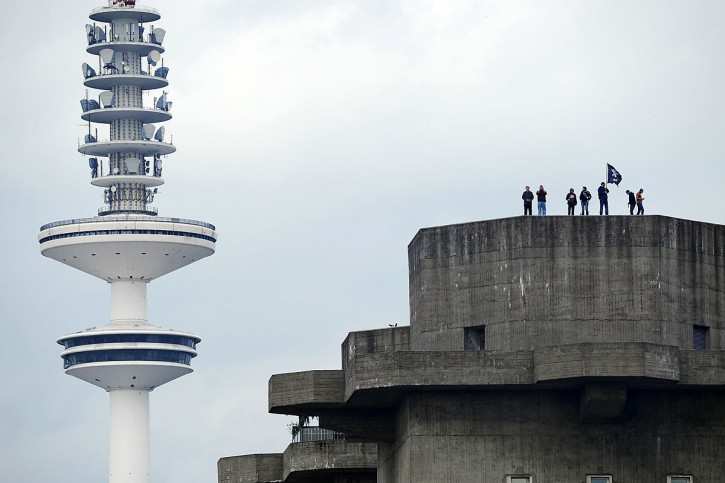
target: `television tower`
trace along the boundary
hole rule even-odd
[[[97,68],[83,63],[84,85],[98,96],[81,99],[82,119],[88,123],[88,131],[78,151],[89,157],[91,184],[104,189],[104,205],[95,217],[53,222],[41,227],[39,235],[40,249],[43,255],[97,277],[111,285],[110,322],[105,326],[89,329],[59,338],[66,373],[108,391],[110,395],[110,456],[109,481],[113,483],[149,482],[150,476],[149,393],[159,386],[191,372],[190,361],[196,354],[197,336],[150,325],[147,319],[147,284],[156,278],[213,254],[217,237],[214,226],[205,222],[157,216],[157,210],[149,205],[162,184],[162,157],[175,152],[173,144],[165,141],[165,129],[153,125],[169,120],[171,103],[166,93],[168,69],[161,60],[165,31],[148,23],[161,19],[156,9],[138,6],[131,0],[109,0],[109,5],[95,9],[89,14],[93,23],[86,25],[87,52],[98,57]],[[143,98],[158,90],[152,106],[144,107]],[[107,139],[99,140],[98,127],[109,132]]]

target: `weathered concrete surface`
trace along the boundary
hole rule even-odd
[[[655,380],[679,382],[679,350],[675,347],[644,343],[630,342],[613,343],[591,343],[559,345],[539,348],[534,351],[535,382],[558,380],[573,378],[594,378],[615,377],[620,379],[631,378],[650,378]]]
[[[312,405],[316,407],[335,407],[344,403],[344,370],[324,370],[275,375],[271,377],[268,386],[268,403],[270,412],[277,412],[288,406],[303,406]],[[304,411],[299,415],[308,415]],[[293,411],[286,414],[298,414]]]
[[[616,483],[658,482],[673,474],[693,475],[695,482],[720,482],[725,466],[725,227],[658,216],[614,217],[522,217],[421,230],[409,246],[411,326],[351,333],[342,345],[342,370],[272,376],[270,383],[270,412],[320,416],[320,425],[378,441],[378,482],[503,482],[506,475],[531,474],[536,482],[582,483],[592,473],[612,474]],[[707,350],[693,350],[694,325],[707,328]]]
[[[621,383],[593,383],[585,385],[580,394],[580,422],[614,422],[621,417],[624,408],[627,401],[627,388],[625,384]]]
[[[398,408],[397,438],[393,444],[379,444],[378,483],[462,482],[502,482],[506,474],[532,474],[537,482],[584,482],[586,474],[598,473],[611,474],[616,483],[665,482],[668,474],[692,474],[696,482],[720,483],[725,472],[725,391],[630,391],[622,419],[616,424],[581,424],[579,417],[579,391],[498,391],[470,392],[449,392],[409,393]]]
[[[332,482],[353,481],[356,477],[360,483],[375,482],[376,478],[377,458],[377,445],[372,443],[365,443],[351,442],[341,439],[315,442],[295,443],[288,446],[283,455],[284,463],[284,482]]]
[[[410,343],[413,350],[463,350],[463,327],[486,326],[486,350],[495,351],[531,350],[545,345],[590,342],[644,342],[692,349],[692,323],[710,327],[710,349],[724,349],[725,230],[723,226],[659,216],[519,217],[440,227],[420,230],[409,246],[411,325]]]
[[[283,458],[282,454],[253,454],[249,455],[226,457],[219,459],[217,464],[218,472],[218,483],[264,483],[279,482],[283,481]]]
[[[375,483],[377,463],[377,444],[371,443],[352,442],[342,439],[326,441],[297,443],[290,444],[283,454],[256,454],[221,458],[218,463],[218,483],[271,483],[275,482],[294,483]]]

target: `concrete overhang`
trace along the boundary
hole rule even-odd
[[[682,386],[711,386],[725,384],[725,351],[695,351],[681,350],[676,347],[645,343],[582,343],[546,347],[530,351],[495,353],[480,351],[433,351],[355,352],[347,358],[345,370],[312,371],[273,375],[269,382],[269,413],[334,416],[366,409],[393,407],[406,391],[457,390],[579,388],[586,384],[600,382],[621,382],[635,387]]]
[[[343,475],[347,473],[367,473],[374,475],[377,470],[377,445],[373,443],[352,442],[342,439],[334,440],[294,443],[289,445],[283,454],[283,481],[291,483],[314,482],[322,481],[322,474],[328,474]]]

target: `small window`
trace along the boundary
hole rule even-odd
[[[531,476],[520,476],[516,475],[518,476],[506,476],[506,483],[533,483],[533,480]]]
[[[464,350],[472,350],[480,351],[485,349],[485,326],[480,326],[476,327],[468,327],[464,328]]]
[[[698,350],[706,350],[707,346],[708,332],[709,328],[705,326],[693,325],[693,349]]]
[[[592,476],[587,476],[587,483],[612,483],[612,476],[610,475],[590,475]]]
[[[693,480],[691,476],[685,476],[680,475],[676,476],[668,476],[667,479],[667,483],[692,483]]]

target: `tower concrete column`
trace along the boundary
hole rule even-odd
[[[110,483],[148,483],[150,479],[150,442],[149,391],[134,389],[118,389],[110,391],[110,444],[109,477]]]
[[[148,323],[147,316],[147,282],[138,280],[118,280],[111,283],[111,314],[110,325],[125,324],[144,324]]]

